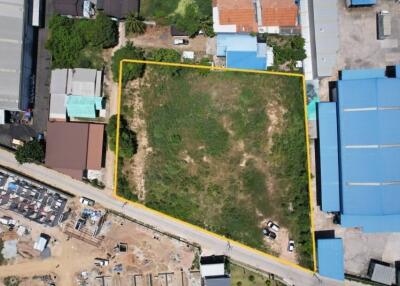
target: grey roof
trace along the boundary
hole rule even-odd
[[[387,285],[391,285],[396,284],[396,269],[393,267],[387,266],[380,264],[376,263],[375,265],[374,263],[374,268],[371,279],[373,281]]]
[[[50,93],[53,94],[65,94],[67,89],[67,76],[68,70],[66,69],[56,69],[52,71],[51,76]]]
[[[313,0],[314,22],[315,44],[316,51],[317,73],[318,77],[332,76],[334,67],[336,66],[337,54],[339,46],[338,29],[338,13],[337,0]]]
[[[61,120],[65,121],[66,119],[66,112],[67,114],[66,106],[67,96],[64,92],[64,94],[51,93],[50,108],[49,118],[55,120]]]
[[[219,277],[205,278],[205,286],[230,286],[231,284],[231,278],[227,276],[223,276]]]
[[[21,66],[24,30],[24,12],[25,0],[0,0],[0,87],[0,109],[13,110],[18,110],[21,86],[20,87],[21,77]]]

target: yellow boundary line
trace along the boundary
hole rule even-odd
[[[229,68],[198,65],[175,63],[161,62],[141,60],[135,60],[125,59],[120,61],[119,70],[117,110],[117,128],[114,173],[114,187],[113,194],[115,198],[123,202],[138,208],[144,209],[157,215],[174,221],[191,228],[202,232],[220,239],[225,240],[231,244],[239,246],[252,252],[274,260],[280,263],[300,270],[312,274],[316,272],[316,255],[314,231],[313,208],[313,202],[311,178],[310,151],[309,140],[308,123],[306,87],[304,76],[302,74],[267,71],[261,71]],[[228,71],[271,75],[295,77],[300,78],[302,82],[304,105],[304,118],[307,154],[308,186],[310,210],[309,213],[310,218],[313,264],[313,270],[308,269],[287,260],[274,256],[225,237],[179,219],[153,209],[149,208],[142,204],[130,201],[117,195],[118,164],[119,150],[120,111],[121,109],[122,85],[122,76],[124,64],[130,64],[143,64],[163,66],[193,68],[214,71]]]

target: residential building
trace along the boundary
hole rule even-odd
[[[298,6],[294,0],[214,0],[213,5],[213,13],[214,31],[217,33],[266,33],[279,33],[281,28],[296,27],[298,24]]]
[[[257,37],[246,34],[237,34],[221,33],[217,35],[217,56],[226,58],[226,67],[231,68],[249,69],[266,70],[268,67],[273,65],[273,49],[265,43],[257,43]]]
[[[103,157],[104,125],[100,124],[77,123],[67,122],[49,122],[48,126],[46,142],[46,150],[45,165],[60,172],[68,175],[76,179],[82,179],[82,177],[87,177],[87,173],[91,171],[100,171],[102,167]]]
[[[102,10],[103,10],[106,15],[120,19],[122,19],[126,18],[129,14],[133,13],[137,14],[139,12],[140,2],[139,0],[98,0],[96,1],[97,7],[97,9]]]
[[[32,76],[33,70],[33,46],[34,42],[33,29],[31,22],[32,8],[29,0],[0,0],[0,84],[1,88],[0,93],[0,110],[23,111],[27,110],[34,93]]]
[[[47,246],[49,241],[50,241],[50,236],[44,233],[41,233],[34,244],[34,249],[39,251],[40,252],[44,251]]]
[[[231,285],[231,281],[230,277],[227,273],[226,265],[227,261],[225,256],[220,255],[216,256],[205,256],[201,257],[200,262],[200,270],[202,281],[204,286],[227,286]]]
[[[75,69],[57,69],[52,71],[50,90],[51,95],[50,104],[50,110],[49,119],[52,121],[66,121],[68,116],[70,120],[93,120],[100,116],[101,117],[105,117],[105,111],[103,107],[102,86],[102,71],[91,69],[86,69],[79,68]]]
[[[319,274],[326,277],[342,281],[344,281],[344,256],[343,243],[342,239],[338,238],[332,238],[328,239],[317,239],[317,248],[318,270]]]
[[[340,222],[343,227],[356,227],[367,233],[384,232],[400,232],[400,207],[398,203],[400,196],[400,174],[397,167],[400,159],[400,127],[398,123],[400,119],[400,66],[396,66],[396,77],[387,77],[387,70],[380,69],[342,70],[334,94],[335,102],[318,103],[318,132],[319,141],[321,209],[326,212],[337,213],[340,217]]]

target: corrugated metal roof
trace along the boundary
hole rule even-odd
[[[318,132],[320,151],[320,159],[321,171],[320,175],[321,183],[321,188],[322,210],[326,212],[340,212],[340,200],[339,177],[339,158],[338,149],[337,126],[336,102],[325,103],[318,103]]]
[[[52,70],[51,74],[50,93],[61,94],[66,94],[67,90],[67,89],[68,69],[54,69],[56,70]]]
[[[353,80],[357,79],[384,78],[386,77],[385,72],[386,74],[386,69],[384,68],[376,68],[374,69],[362,69],[342,70],[341,73],[341,80]]]
[[[228,51],[233,52],[237,51],[248,52],[252,51],[257,52],[257,38],[252,36],[248,34],[235,34],[221,33],[217,35],[217,56],[225,56]]]
[[[370,280],[387,285],[395,285],[396,283],[396,270],[394,267],[382,265],[382,264],[375,263],[374,266],[373,272]]]
[[[229,68],[250,69],[255,70],[266,70],[267,68],[267,60],[266,56],[262,57],[257,56],[257,52],[239,52],[241,51],[230,52],[228,51],[226,55],[226,66]]]
[[[51,96],[50,101],[50,105],[49,118],[53,120],[61,120],[65,121],[66,119],[66,104],[67,96],[64,94],[60,94],[52,93]]]
[[[87,162],[87,169],[92,170],[100,170],[102,166],[103,143],[104,129],[104,125],[102,124],[90,124],[89,129],[88,147]]]
[[[376,4],[376,0],[351,0],[351,5],[353,6],[368,5],[372,5]]]
[[[344,281],[344,261],[343,244],[342,239],[336,238],[334,239],[318,239],[317,242],[318,264],[318,272],[323,276],[337,280]]]
[[[313,0],[314,20],[315,45],[316,47],[317,73],[319,77],[331,76],[336,65],[337,57],[337,52],[339,47],[338,28],[338,13],[337,0]]]
[[[25,0],[16,0],[12,1],[8,0],[0,0],[0,40],[1,38],[0,44],[0,108],[7,110],[19,110],[19,103],[21,87],[20,85],[21,79],[21,67],[22,53],[24,34],[24,12]]]
[[[87,118],[92,119],[96,118],[96,110],[100,110],[102,106],[102,97],[86,96],[68,96],[67,101],[67,112],[69,117],[78,118]]]

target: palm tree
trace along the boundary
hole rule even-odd
[[[146,28],[146,26],[144,22],[143,23],[143,18],[139,16],[134,13],[131,13],[131,14],[127,16],[125,23],[125,31],[127,35],[132,34],[142,34],[145,32]]]

